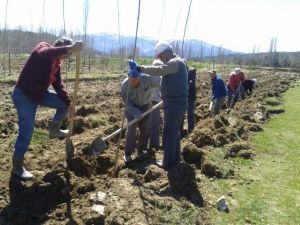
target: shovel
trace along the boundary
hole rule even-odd
[[[76,52],[76,73],[74,90],[71,108],[70,112],[70,116],[69,131],[68,135],[66,139],[66,154],[67,160],[70,160],[74,155],[74,147],[73,143],[71,139],[71,136],[73,132],[74,123],[75,107],[77,99],[77,95],[79,83],[80,62],[80,51]]]
[[[99,154],[103,152],[107,147],[105,143],[107,141],[111,138],[115,136],[121,132],[125,130],[129,127],[137,122],[142,118],[162,105],[163,101],[162,101],[158,103],[151,108],[146,111],[142,114],[140,119],[135,119],[131,121],[126,125],[125,125],[121,128],[120,128],[111,134],[102,139],[101,137],[98,137],[93,140],[90,146],[91,149],[94,155]]]

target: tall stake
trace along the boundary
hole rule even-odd
[[[120,139],[121,141],[122,132],[119,133],[116,149],[115,165],[113,173],[113,176],[117,176],[118,163],[119,153]],[[140,10],[141,0],[139,0],[138,8],[138,12],[136,28],[135,39],[133,55],[133,60],[135,60],[136,49],[137,41],[137,37],[139,24]],[[121,129],[124,126],[125,118],[126,107],[125,109],[124,107],[124,111],[122,120]],[[126,99],[128,99],[129,85],[128,86]]]
[[[184,57],[184,44],[186,31],[189,17],[191,7],[192,1],[193,0],[190,0],[190,2],[187,16],[185,26],[183,37],[182,43],[182,47],[181,56]]]
[[[74,122],[75,111],[75,107],[77,102],[77,95],[79,83],[80,64],[80,51],[79,51],[77,52],[76,53],[76,76],[75,80],[74,91],[73,95],[71,108],[70,115],[69,133],[66,139],[66,154],[67,160],[71,159],[74,155],[74,148],[73,143],[71,139],[71,136],[73,132]]]

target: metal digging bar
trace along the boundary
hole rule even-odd
[[[93,140],[90,146],[91,150],[92,150],[93,154],[99,154],[103,152],[107,147],[105,142],[117,135],[123,131],[127,129],[135,123],[139,121],[139,119],[135,119],[131,121],[126,125],[124,125],[122,126],[124,127],[120,128],[111,134],[102,139],[101,137],[98,137]],[[142,114],[141,118],[145,117],[147,115],[151,112],[156,109],[162,105],[163,101],[161,101],[148,110]]]

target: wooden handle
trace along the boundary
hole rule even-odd
[[[75,108],[77,100],[77,95],[79,83],[80,64],[80,51],[76,52],[76,73],[74,89],[73,97],[72,102],[70,116],[69,133],[69,137],[70,137],[73,131],[74,124]]]
[[[120,128],[114,132],[103,139],[103,141],[106,141],[111,138],[115,136],[124,130],[125,130],[132,125],[140,120],[141,119],[135,119],[131,121],[128,124],[123,126],[123,128]],[[141,118],[145,117],[148,114],[154,110],[162,105],[163,101],[162,101],[158,103],[151,108],[144,112],[141,116]]]

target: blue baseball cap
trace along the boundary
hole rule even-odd
[[[138,71],[129,70],[128,73],[128,77],[137,78],[141,77],[141,73],[137,72]]]

